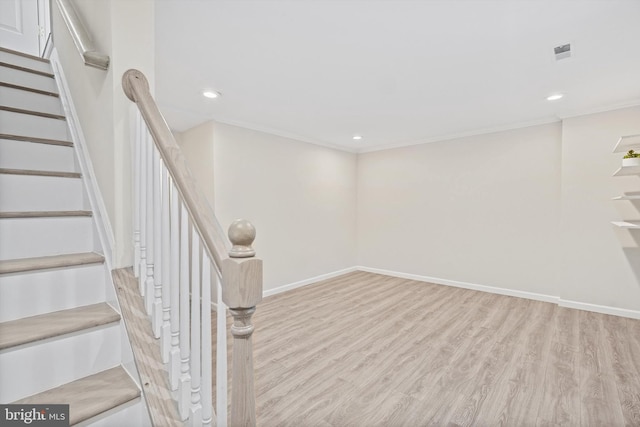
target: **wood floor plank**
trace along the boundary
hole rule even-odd
[[[577,352],[579,348],[579,332],[578,334],[579,322],[578,318],[579,310],[571,309],[564,307],[556,307],[556,314],[554,317],[555,336],[553,340]]]
[[[630,358],[635,368],[635,372],[640,375],[640,320],[634,319],[625,319],[626,327],[626,335],[629,346],[631,353],[636,356]]]
[[[558,307],[554,304],[425,283],[362,272],[355,272],[267,298],[258,306],[255,317],[255,381],[258,425],[269,426],[447,426],[546,426],[639,425],[638,369],[640,365],[640,322]]]
[[[559,425],[572,426],[580,424],[580,406],[579,381],[577,365],[578,353],[570,346],[564,343],[552,342],[550,357],[546,369],[542,392],[542,401],[538,413],[539,423],[543,425]]]
[[[602,342],[603,346],[603,351],[614,375],[618,378],[627,378],[628,375],[636,375],[640,374],[637,370],[634,360],[640,357],[639,353],[635,358],[630,346],[630,343],[627,337],[627,324],[624,318],[613,316],[600,316],[603,338]]]
[[[530,321],[534,326],[524,338],[522,349],[520,353],[520,358],[515,360],[515,377],[529,393],[523,394],[514,400],[515,404],[507,414],[507,420],[513,420],[513,425],[523,425],[536,418],[543,399],[542,393],[546,368],[549,360],[551,341],[553,337],[553,329],[548,326],[553,324],[553,316],[557,306],[553,304],[541,302],[536,302],[532,305],[536,308]]]
[[[486,400],[486,394],[492,391],[492,384],[502,378],[508,378],[508,370],[504,369],[514,357],[517,357],[518,347],[523,340],[522,335],[535,333],[536,322],[532,322],[531,309],[537,303],[528,301],[523,309],[514,308],[511,316],[495,334],[486,334],[481,342],[479,339],[470,352],[475,352],[475,356],[468,361],[464,354],[458,355],[460,362],[453,362],[454,366],[462,367],[449,370],[449,374],[439,381],[441,403],[430,420],[431,424],[445,424],[450,421],[455,423],[454,419],[467,420],[461,422],[472,422],[480,416],[481,408]],[[502,370],[499,377],[496,371],[499,365]],[[456,403],[448,405],[444,403],[448,400]],[[502,300],[508,303],[517,304],[511,300]],[[523,300],[519,304],[525,304]]]
[[[629,426],[640,426],[640,375],[632,374],[625,374],[616,376],[616,386],[618,393],[620,404],[624,419],[624,425]]]
[[[446,352],[437,352],[437,342],[448,339],[451,347],[459,342],[460,336],[469,334],[465,317],[460,316],[442,309],[423,312],[420,317],[414,317],[411,322],[406,322],[402,324],[394,324],[386,328],[375,328],[383,334],[375,337],[370,344],[360,347],[356,353],[342,352],[342,360],[346,362],[345,370],[353,366],[349,371],[353,382],[366,390],[371,386],[389,388],[405,392],[407,387],[414,383],[416,376],[427,365],[432,373],[436,370],[437,365],[433,360],[439,357],[447,358]],[[456,295],[445,291],[444,295],[433,299],[438,302],[438,307],[443,307],[451,304]],[[424,324],[428,322],[431,327],[420,330],[416,330],[415,324]],[[360,361],[351,362],[344,359],[359,357]],[[421,310],[414,310],[418,314]]]
[[[607,358],[607,352],[605,348],[605,341],[601,325],[601,320],[604,315],[582,311],[579,313],[580,319],[580,350],[579,355],[581,406],[581,423],[585,425],[624,425],[624,417],[619,399],[611,362]]]

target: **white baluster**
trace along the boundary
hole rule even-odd
[[[214,276],[216,287],[217,313],[217,328],[216,359],[216,403],[217,427],[227,427],[227,345],[226,308],[222,298],[222,281],[216,273]]]
[[[153,190],[154,174],[154,160],[153,162],[155,148],[151,136],[147,131],[146,135],[147,143],[147,159],[146,182],[146,253],[147,273],[145,294],[145,307],[147,314],[151,314],[152,310],[152,305],[154,294],[154,272],[155,250],[154,239],[155,241],[154,230],[153,199],[154,194]]]
[[[154,252],[155,256],[154,261],[154,295],[152,307],[152,329],[155,338],[160,338],[161,334],[162,320],[162,289],[163,287],[162,266],[162,199],[163,195],[161,190],[162,174],[163,166],[158,149],[154,149],[154,157],[153,192],[154,196],[153,211],[154,237]]]
[[[168,363],[171,343],[170,314],[171,300],[170,289],[173,283],[170,280],[170,252],[171,248],[170,221],[170,184],[168,171],[163,164],[162,171],[162,178],[161,182],[162,196],[162,265],[162,316],[161,339],[161,351],[163,363]]]
[[[180,305],[179,313],[180,317],[180,331],[179,335],[180,355],[181,362],[180,364],[179,397],[179,410],[182,420],[186,420],[189,415],[190,393],[190,379],[189,364],[190,360],[189,325],[189,307],[190,297],[189,290],[190,270],[189,247],[190,228],[188,221],[188,214],[184,205],[182,205],[180,219],[180,293],[179,297]]]
[[[141,124],[142,119],[139,111],[136,107],[133,113],[133,117],[131,129],[131,141],[133,141],[133,166],[134,186],[133,190],[134,202],[133,229],[134,251],[134,261],[133,265],[134,275],[136,278],[140,278],[140,261],[141,257],[140,252],[140,169],[140,146]]]
[[[192,227],[191,261],[192,265],[191,272],[191,359],[190,367],[191,385],[190,421],[192,427],[198,427],[202,425],[202,411],[200,391],[201,354],[200,317],[200,295],[201,273],[200,266],[201,252],[200,239],[194,227]]]
[[[139,207],[140,229],[140,262],[139,287],[140,295],[145,296],[147,275],[147,253],[146,249],[147,245],[147,219],[146,215],[147,209],[147,186],[146,182],[147,178],[147,146],[149,142],[147,137],[148,133],[145,122],[141,121],[139,131],[140,162],[139,182]]]
[[[180,371],[180,340],[179,336],[180,332],[180,322],[179,318],[180,310],[180,228],[180,220],[179,216],[180,208],[180,200],[175,185],[172,180],[171,185],[171,208],[170,217],[171,227],[170,280],[170,300],[171,304],[170,315],[171,343],[169,371],[171,390],[178,390]]]
[[[202,266],[201,330],[201,363],[202,361],[201,383],[202,426],[210,427],[212,423],[213,412],[212,403],[212,371],[211,367],[212,359],[211,326],[211,262],[205,251],[203,251]]]

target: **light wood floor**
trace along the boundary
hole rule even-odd
[[[257,415],[258,426],[468,426],[640,426],[640,321],[562,308],[552,304],[394,278],[362,272],[356,272],[317,284],[267,298],[258,307],[255,318],[254,350],[255,354]]]

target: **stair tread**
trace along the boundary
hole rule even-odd
[[[49,171],[39,170],[13,169],[5,168],[0,168],[0,174],[24,175],[41,176],[57,177],[76,178],[81,178],[81,174],[76,172]]]
[[[24,109],[0,105],[0,111],[6,111],[14,113],[25,114],[41,117],[54,119],[61,120],[66,120],[66,117],[63,115],[56,114],[38,111]]]
[[[54,217],[79,217],[92,216],[92,212],[87,210],[74,210],[70,211],[26,211],[4,212],[0,212],[0,219],[17,218],[31,218]]]
[[[31,92],[43,95],[59,98],[59,94],[54,92],[47,91],[30,87],[15,84],[4,82],[0,82],[0,87],[5,87],[7,88],[19,90]]]
[[[77,253],[49,256],[7,260],[0,261],[0,274],[5,274],[46,269],[77,266],[89,264],[104,263],[104,257],[98,253],[90,252],[84,253]]]
[[[100,303],[39,315],[0,323],[0,350],[74,332],[115,322],[120,319],[120,315],[106,303]]]
[[[70,417],[69,424],[74,425],[139,397],[141,393],[134,381],[120,365],[113,368],[94,374],[60,386],[25,398],[15,402],[15,404],[70,404]]]
[[[32,137],[21,135],[4,134],[0,133],[0,139],[9,140],[28,142],[55,145],[65,146],[72,147],[73,143],[70,141],[59,140],[53,139],[44,138]]]
[[[0,66],[13,69],[20,71],[26,72],[50,78],[54,78],[54,74],[52,73],[37,70],[30,68],[4,62],[0,62]]]
[[[6,52],[12,54],[20,56],[34,60],[42,62],[49,64],[50,60],[36,56],[22,52],[14,50],[4,47],[0,47],[0,51]]]

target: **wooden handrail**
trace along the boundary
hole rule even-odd
[[[171,366],[172,384],[179,389],[181,416],[191,418],[194,423],[211,424],[210,402],[211,392],[210,382],[204,380],[200,389],[201,374],[206,379],[211,377],[210,290],[211,283],[208,271],[210,262],[218,269],[221,280],[221,299],[218,303],[218,311],[228,306],[234,320],[231,330],[233,341],[232,391],[230,422],[232,426],[250,427],[256,425],[252,336],[254,328],[250,320],[262,297],[262,260],[256,257],[252,245],[257,231],[248,220],[236,220],[229,226],[228,235],[231,247],[224,236],[211,208],[190,172],[183,154],[151,95],[148,82],[139,70],[129,70],[123,74],[122,85],[126,96],[136,104],[146,125],[146,135],[150,134],[157,152],[147,151],[147,158],[154,165],[141,163],[141,169],[147,168],[148,179],[153,185],[147,186],[136,183],[146,195],[147,208],[156,216],[148,217],[149,212],[140,215],[141,222],[146,222],[147,236],[139,239],[134,235],[135,252],[140,251],[140,278],[146,289],[147,311],[151,314],[156,337],[162,336],[167,360]],[[174,212],[173,239],[169,222],[170,200],[164,196],[164,216],[160,215],[160,206],[153,206],[150,201],[160,204],[162,184],[156,172],[160,166],[160,158],[164,164],[161,181],[167,183],[167,172],[171,177],[180,202],[171,196],[175,203]],[[186,267],[180,270],[179,296],[176,289],[178,272],[174,270],[171,283],[166,278],[172,274],[168,264],[171,258],[187,266],[192,259],[191,277]],[[202,260],[202,300],[199,297],[200,246],[208,257]],[[170,241],[179,241],[181,256],[177,256],[178,247],[174,245],[175,254],[170,258],[169,249],[163,246]],[[159,259],[164,269],[158,276],[161,283],[155,281],[155,257],[161,253]],[[171,304],[177,304],[179,299],[180,324],[176,323],[176,311],[170,316]],[[191,356],[194,361],[189,361],[188,337],[189,315],[191,312]],[[224,409],[219,409],[226,425],[226,395],[219,403]],[[179,240],[177,228],[177,204],[181,204],[180,227]],[[191,257],[187,246],[189,240],[189,227],[193,227]],[[221,315],[218,328],[226,329],[225,315]],[[222,360],[226,360],[226,338],[223,344]],[[170,295],[173,286],[173,301],[164,299]],[[200,303],[203,316],[199,322]],[[169,350],[169,337],[174,348]],[[203,392],[206,401],[199,400]],[[191,298],[191,309],[186,305]],[[202,354],[202,372],[199,368]],[[170,325],[172,315],[174,324]]]
[[[148,82],[143,73],[137,70],[132,69],[125,72],[122,79],[122,85],[125,93],[129,99],[137,104],[141,114],[154,140],[162,158],[172,178],[198,233],[202,238],[205,249],[220,270],[224,261],[229,258],[229,248],[225,237],[215,218],[213,211],[202,192],[198,190],[196,183],[187,166],[186,160],[173,135],[151,95]]]
[[[93,44],[91,37],[83,24],[74,7],[71,0],[56,0],[56,3],[75,44],[83,59],[85,65],[105,70],[107,70],[109,65],[110,60],[109,56],[96,50]]]

